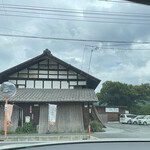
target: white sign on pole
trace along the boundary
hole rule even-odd
[[[7,107],[6,114],[7,112],[7,126],[13,126],[11,118],[12,116],[13,109],[13,105],[9,104],[7,104],[7,106],[5,104],[5,109]]]
[[[105,112],[119,112],[119,108],[105,108]]]
[[[49,126],[55,126],[56,120],[56,119],[57,105],[51,104],[49,104],[49,111],[48,118]]]
[[[125,114],[129,114],[129,111],[127,110],[125,110]]]

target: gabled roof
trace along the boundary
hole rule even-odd
[[[44,53],[40,55],[25,62],[11,68],[0,73],[0,83],[1,83],[7,80],[7,77],[21,70],[26,68],[39,62],[43,60],[48,59],[52,60],[60,64],[61,64],[67,68],[79,73],[80,74],[84,76],[86,79],[87,77],[87,82],[88,88],[96,89],[95,88],[97,87],[101,80],[98,79],[79,69],[67,63],[52,55],[50,51],[47,49],[42,52]]]
[[[36,102],[38,103],[45,102],[43,103],[48,102],[46,103],[51,102],[93,102],[98,101],[97,97],[93,89],[31,89],[25,88],[27,89],[18,89],[15,96],[9,99],[8,101],[13,103],[17,102],[21,103],[32,102]],[[4,96],[3,98],[1,94],[0,97],[0,102],[5,102]]]

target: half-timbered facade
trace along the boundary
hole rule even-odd
[[[90,118],[89,111],[91,105],[92,108],[92,103],[97,100],[94,90],[97,86],[99,84],[100,80],[86,73],[59,59],[52,55],[50,51],[46,49],[42,54],[32,59],[0,73],[0,84],[6,81],[9,81],[15,84],[17,88],[17,94],[13,97],[8,100],[8,102],[14,104],[16,109],[13,112],[17,118],[15,117],[11,120],[18,123],[15,126],[10,128],[10,130],[15,130],[17,126],[21,126],[26,121],[26,117],[30,117],[30,121],[35,125],[40,133],[44,133],[48,131],[73,131],[82,130],[86,129]],[[52,128],[48,128],[48,104],[57,104],[57,108],[56,126]],[[4,110],[4,99],[1,95],[0,100],[1,105],[0,109],[1,115]],[[4,127],[1,123],[0,130]]]

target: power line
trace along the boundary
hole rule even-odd
[[[140,25],[148,25],[149,27],[150,23],[146,23],[134,22],[126,22],[112,21],[107,21],[93,20],[89,20],[81,19],[83,20],[79,19],[75,19],[61,18],[56,18],[46,17],[34,16],[20,15],[12,15],[8,14],[4,15],[5,14],[0,14],[2,16],[6,16],[17,17],[30,18],[45,19],[61,20],[68,21],[75,21],[82,22],[97,23],[106,23],[113,24],[111,23],[120,24],[125,24]]]
[[[144,48],[146,49],[133,48],[135,49],[129,48],[124,49],[126,48],[118,48],[118,49],[110,47],[111,48],[107,47],[109,48],[105,47],[100,48],[102,49],[115,50],[121,50],[126,51],[130,50],[130,51],[134,50],[139,51],[145,51],[143,50],[149,51],[150,49],[150,48],[148,49]]]
[[[95,18],[100,19],[106,19],[104,20],[109,19],[115,19],[119,20],[117,19],[121,20],[125,20],[130,21],[128,20],[137,21],[148,21],[149,23],[149,20],[141,18],[141,19],[127,18],[118,18],[114,17],[116,18],[104,17],[102,17],[98,16],[100,17],[90,16],[81,16],[71,15],[59,14],[43,13],[35,12],[29,11],[31,12],[27,11],[19,11],[7,10],[7,12],[22,13],[33,14],[48,15],[54,16],[52,15],[57,16],[57,15],[60,16],[70,17],[74,17],[77,18],[75,17],[82,18],[93,18],[91,19]],[[2,10],[0,10],[0,11],[4,11]]]
[[[126,51],[130,50],[130,51],[134,50],[139,51],[137,50],[141,51],[145,51],[143,50],[149,51],[150,49],[150,48],[143,48],[145,49],[137,48],[120,48],[120,47],[116,49],[116,47],[105,47],[101,46],[103,47],[89,45],[85,45],[85,46],[94,48],[98,48],[104,50],[102,49],[109,50],[121,50]]]
[[[38,8],[46,9],[47,11],[52,10],[68,10],[66,11],[70,10],[80,12],[84,13],[82,12],[93,12],[91,13],[96,12],[103,13],[101,12],[106,13],[112,13],[127,14],[139,14],[148,15],[145,13],[136,13],[122,12],[116,12],[104,11],[88,10],[74,9],[59,8],[54,7],[56,8],[50,7],[41,7],[37,6],[25,5],[19,5],[5,4],[7,6],[12,6],[8,8],[12,8],[11,9],[15,7],[13,6],[15,6],[19,7],[17,6],[21,7]],[[0,5],[4,5],[2,4],[0,4]]]
[[[27,7],[32,8],[40,8],[48,10],[67,10],[68,12],[68,10],[80,12],[90,12],[94,13],[92,12],[106,13],[111,13],[126,14],[130,14],[130,15],[134,14],[138,15],[142,14],[143,15],[147,15],[147,13],[141,13],[143,12],[138,13],[136,12],[137,13],[133,12],[135,13],[131,12],[133,13],[129,12],[131,13],[127,12],[122,12],[118,11],[120,12],[116,11],[118,12],[115,11],[111,12],[113,11],[109,12],[111,11],[104,11],[96,10],[92,10],[82,9],[84,10],[78,9],[72,9],[60,8],[56,7],[58,8],[54,7],[56,8],[50,7],[43,7],[39,6],[41,7],[37,6],[25,5],[19,5],[9,4],[5,4],[5,6],[11,6],[11,10],[14,6],[19,7],[25,7],[29,8]],[[0,4],[0,5],[4,5],[2,4]]]
[[[25,10],[40,11],[45,11],[49,12],[70,13],[83,14],[98,15],[102,15],[103,12],[103,15],[111,15],[126,16],[130,16],[132,15],[134,17],[149,17],[150,15],[150,14],[140,13],[136,13],[120,12],[114,12],[102,11],[86,10],[70,9],[58,8],[40,7],[19,5],[15,5],[5,4],[5,8],[12,9],[21,9]],[[0,5],[2,5],[1,3]]]
[[[103,43],[123,43],[130,44],[128,43],[132,44],[136,44],[134,43],[139,44],[150,44],[150,41],[145,42],[141,42],[127,41],[116,41],[102,40],[96,40],[92,39],[94,40],[90,39],[92,40],[84,39],[78,39],[64,38],[49,37],[38,36],[34,36],[28,35],[29,36],[19,35],[15,35],[11,34],[13,35],[8,34],[4,34],[0,33],[0,36],[10,37],[27,38],[39,39],[52,40],[67,41],[82,42],[88,42]]]

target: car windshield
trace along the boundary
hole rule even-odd
[[[146,116],[139,116],[138,118],[138,115],[136,118],[138,119],[142,119]]]
[[[149,116],[146,116],[142,119],[146,119],[150,117]]]
[[[150,114],[150,10],[150,5],[141,4],[125,0],[33,0],[1,0],[0,3],[0,100],[0,141],[6,142],[13,141],[18,144],[18,141],[27,141],[36,144],[32,141],[52,142],[75,141],[110,139],[150,139],[150,119],[148,119]]]

